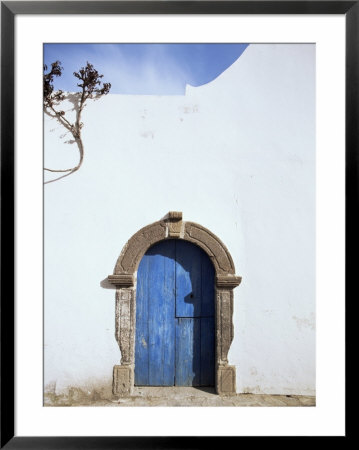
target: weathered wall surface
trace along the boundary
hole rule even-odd
[[[234,340],[229,353],[229,363],[237,367],[237,392],[312,395],[315,391],[315,47],[311,45],[266,45],[249,45],[237,62],[213,82],[198,88],[187,87],[186,96],[131,96],[111,95],[88,104],[83,114],[85,159],[80,171],[62,180],[45,186],[45,384],[56,382],[56,389],[111,382],[113,366],[120,362],[120,351],[115,339],[115,291],[99,285],[113,271],[117,258],[128,239],[143,226],[158,220],[169,211],[182,211],[184,220],[196,222],[208,228],[224,242],[233,258],[237,274],[243,277],[241,285],[234,290]],[[77,164],[78,154],[75,145],[65,143],[69,138],[55,121],[45,118],[45,167],[66,168]]]

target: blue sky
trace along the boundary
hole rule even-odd
[[[75,91],[77,79],[73,76],[73,72],[78,70],[89,62],[104,76],[102,80],[112,84],[111,93],[120,94],[155,94],[160,95],[185,94],[185,85],[199,86],[208,83],[217,77],[242,55],[248,44],[44,44],[44,63],[50,66],[53,61],[60,60],[64,69],[62,77],[55,80],[55,88],[67,91]]]

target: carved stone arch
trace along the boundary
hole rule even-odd
[[[141,229],[133,235],[124,247],[117,261],[113,274],[108,276],[108,280],[116,286],[116,338],[121,351],[121,365],[114,366],[113,379],[113,391],[115,395],[129,395],[133,392],[134,384],[134,361],[136,305],[136,275],[139,264],[143,256],[149,248],[158,242],[168,239],[182,239],[201,247],[207,254],[213,263],[216,275],[215,298],[215,337],[216,341],[215,370],[215,385],[217,393],[223,395],[236,394],[235,367],[228,365],[228,353],[233,337],[233,289],[241,283],[241,277],[235,275],[235,269],[232,257],[226,247],[219,238],[206,228],[196,223],[182,221],[182,212],[169,212],[164,218]]]

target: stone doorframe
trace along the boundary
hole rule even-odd
[[[134,382],[135,349],[136,303],[136,277],[139,264],[146,251],[153,245],[160,241],[168,239],[182,239],[192,243],[203,249],[209,257],[215,269],[215,388],[217,393],[221,395],[234,395],[236,391],[236,375],[235,366],[228,365],[228,352],[233,339],[233,289],[241,283],[241,277],[235,275],[235,268],[230,253],[220,239],[207,229],[195,223],[182,221],[182,212],[169,212],[164,218],[143,228],[133,235],[124,247],[117,261],[113,275],[108,275],[108,281],[116,286],[115,331],[115,336],[121,351],[121,365],[115,365],[113,371],[113,395],[126,396],[133,394]]]

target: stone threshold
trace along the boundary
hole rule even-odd
[[[46,396],[44,406],[56,407],[57,406],[79,406],[122,407],[137,406],[141,407],[152,406],[182,406],[189,407],[193,406],[214,407],[221,406],[225,407],[232,406],[245,407],[249,406],[260,407],[279,407],[290,406],[294,407],[305,406],[316,406],[316,396],[289,395],[247,394],[239,394],[227,396],[220,396],[216,394],[214,388],[208,387],[145,387],[135,386],[132,395],[127,397],[89,398],[69,398],[65,396],[57,396],[56,401]]]

